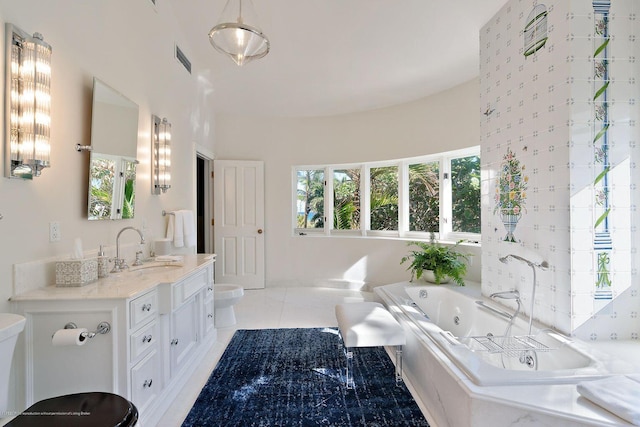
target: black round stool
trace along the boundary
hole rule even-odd
[[[134,404],[120,396],[111,393],[101,392],[90,392],[86,393],[71,394],[47,399],[35,403],[7,424],[5,426],[18,427],[36,427],[40,426],[57,427],[123,427],[134,426],[138,419],[138,411]]]

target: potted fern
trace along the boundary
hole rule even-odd
[[[408,246],[417,246],[418,249],[409,251],[411,252],[402,258],[400,263],[410,262],[408,269],[412,272],[411,282],[414,278],[419,279],[423,278],[427,281],[438,284],[443,284],[452,280],[460,286],[464,286],[463,279],[467,270],[467,263],[469,255],[460,252],[456,249],[460,241],[453,246],[446,246],[436,243],[432,240],[431,242],[410,242]]]

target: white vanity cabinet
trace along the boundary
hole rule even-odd
[[[24,408],[47,397],[87,391],[104,391],[116,393],[132,401],[138,409],[142,425],[154,425],[182,388],[215,341],[217,335],[213,323],[213,260],[194,255],[183,267],[164,270],[156,273],[126,272],[116,279],[105,280],[80,288],[50,288],[12,297],[15,312],[27,317],[26,327],[16,354],[19,372],[24,379],[25,389],[21,391]],[[105,335],[98,334],[81,346],[52,346],[52,335],[69,321],[93,331],[101,321],[111,324],[111,331]]]

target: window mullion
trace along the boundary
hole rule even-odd
[[[409,230],[409,181],[408,162],[402,162],[398,164],[398,208],[398,233],[399,237],[404,237]]]
[[[452,232],[452,190],[451,167],[451,158],[442,158],[441,161],[440,188],[440,239],[443,239]]]
[[[292,223],[293,227],[292,229],[294,236],[296,230],[298,226],[298,210],[299,212],[298,206],[299,202],[298,197],[298,169],[294,167],[292,170],[292,174],[291,178],[292,186],[293,206],[292,213]]]
[[[324,224],[324,230],[326,235],[330,235],[333,228],[334,209],[333,184],[333,167],[326,167],[324,173],[325,173],[324,188],[324,209],[325,213]]]
[[[370,167],[363,164],[361,174],[362,175],[361,182],[361,224],[362,234],[365,235],[370,231],[371,221],[370,217],[371,213],[370,202]]]

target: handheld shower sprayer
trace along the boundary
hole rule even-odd
[[[532,268],[533,274],[532,292],[531,299],[531,304],[530,308],[529,317],[528,334],[531,335],[533,314],[535,298],[536,284],[536,268],[545,271],[549,269],[549,264],[545,259],[538,263],[533,262],[520,256],[513,254],[509,254],[505,256],[500,258],[499,257],[499,261],[505,264],[507,264],[511,258],[522,262],[526,264]],[[519,302],[519,297],[517,301]]]
[[[513,299],[518,300],[519,302],[520,296],[519,291],[517,290],[508,290],[510,291],[506,291],[496,292],[490,295],[490,298]]]
[[[510,254],[503,257],[499,258],[499,261],[505,264],[509,263],[509,259],[515,259],[525,263],[530,267],[536,267],[540,269],[545,271],[549,269],[549,265],[547,261],[544,260],[539,263],[535,263],[517,255],[513,254]]]

